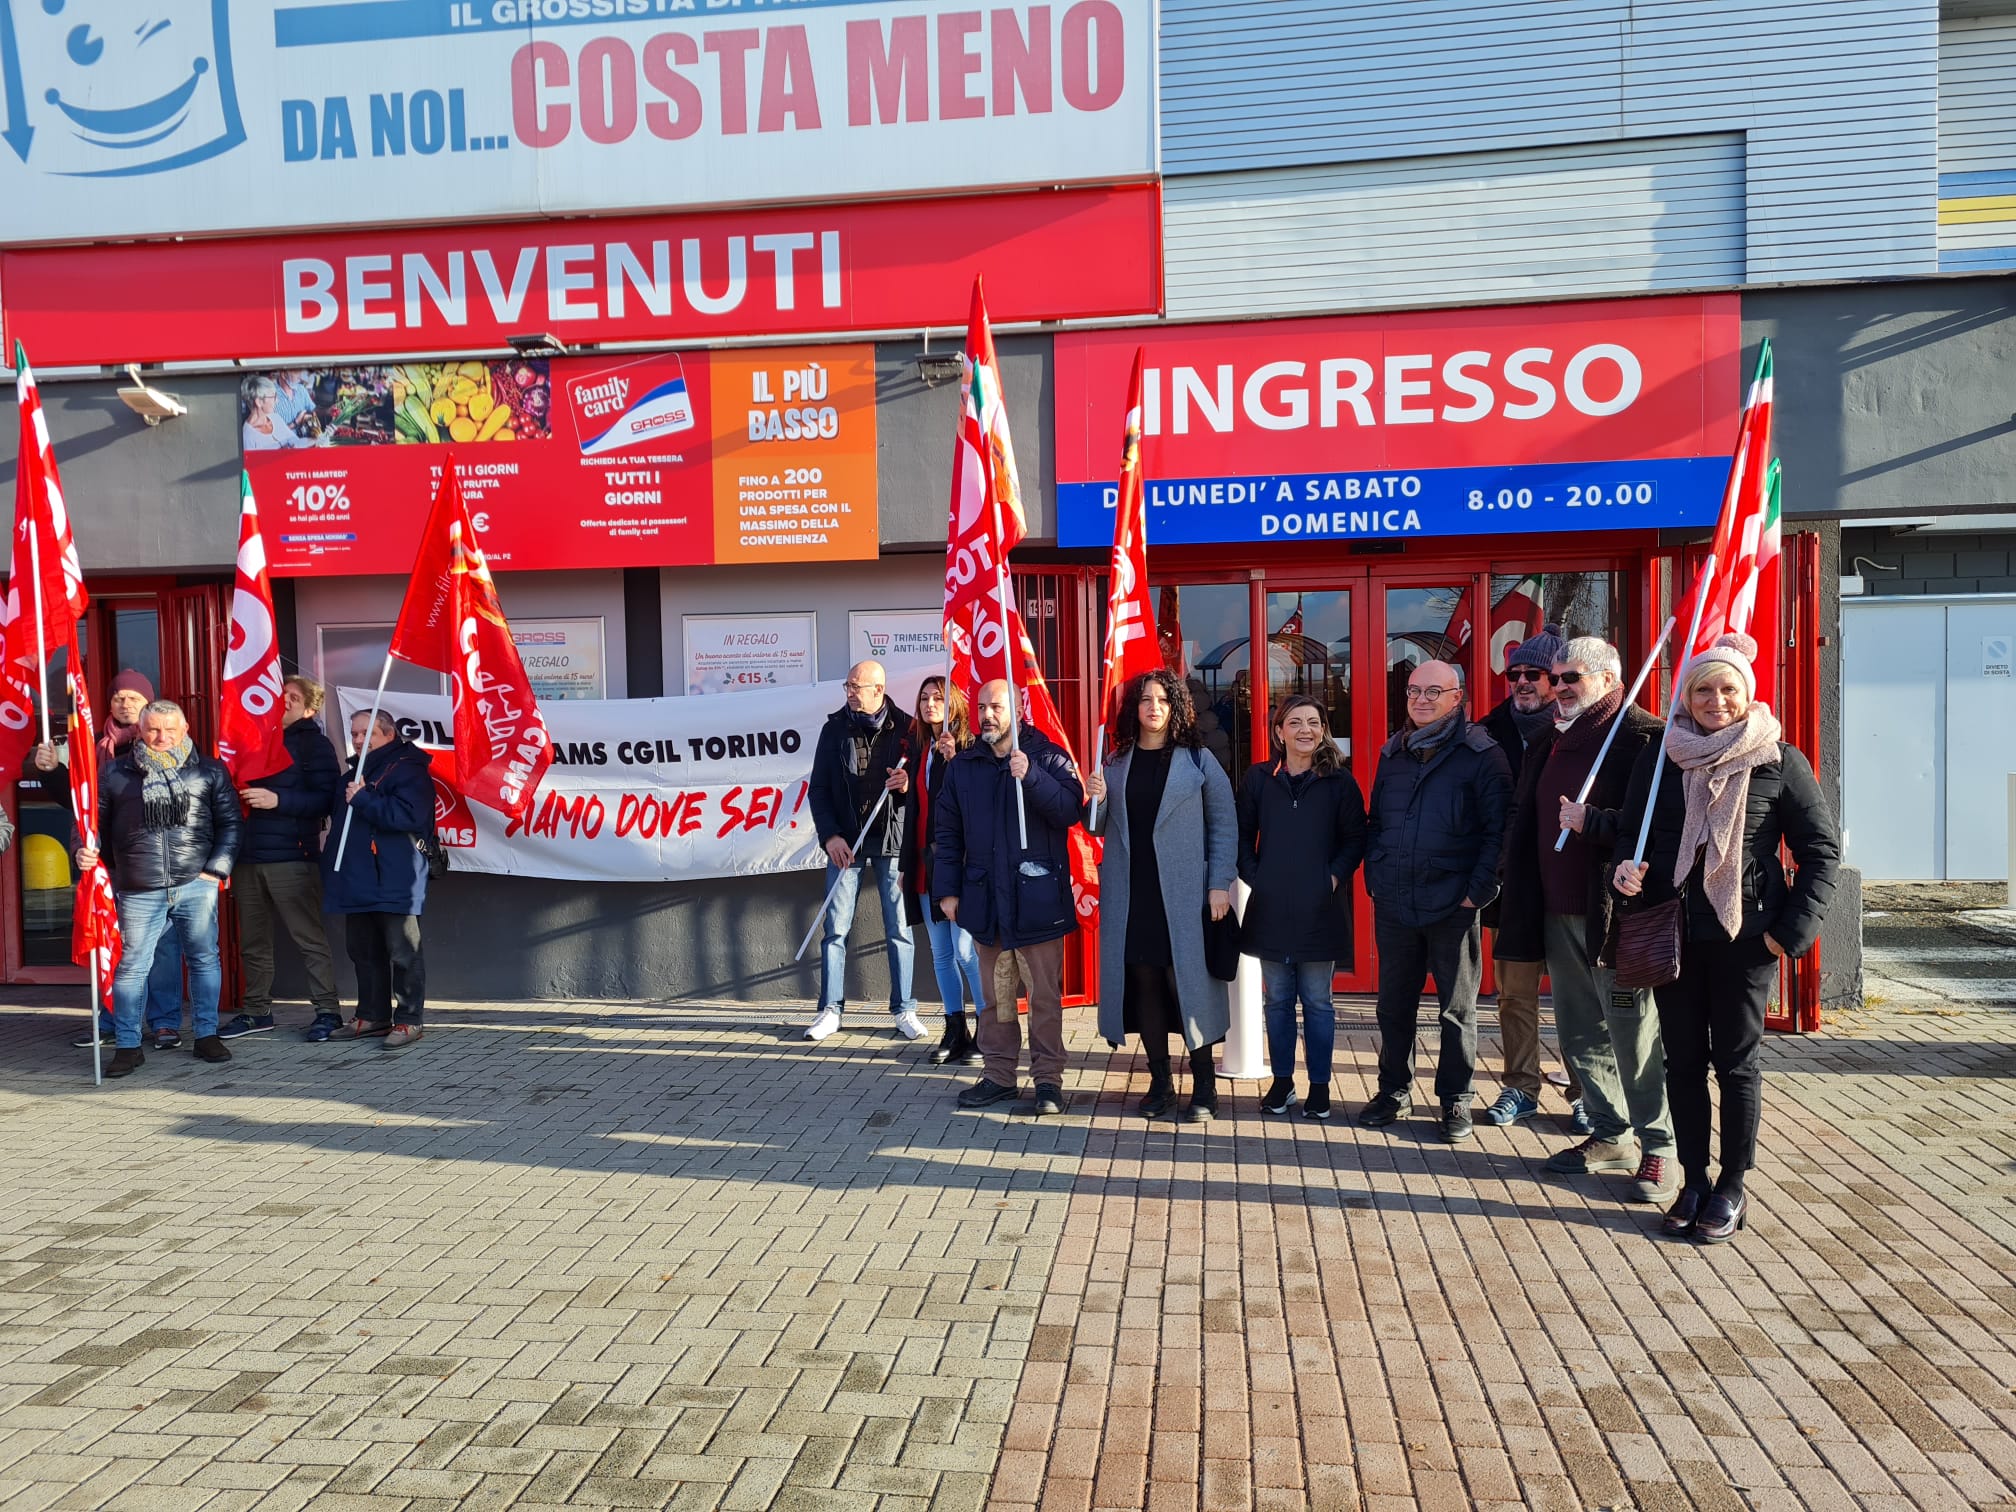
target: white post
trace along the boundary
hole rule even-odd
[[[1679,711],[1684,683],[1684,663],[1691,654],[1717,564],[1711,552],[1704,563],[1696,585],[1694,609],[1687,636],[1676,659],[1675,682],[1668,715],[1668,730]],[[1642,864],[1666,762],[1663,755],[1664,739],[1663,734],[1660,747],[1661,756],[1655,763],[1644,815],[1632,859],[1634,865]]]
[[[377,687],[366,730],[365,743],[357,752],[357,778],[361,779],[364,763],[370,749],[370,740],[376,724],[393,659],[388,649]],[[334,865],[340,871],[354,812],[346,801],[344,820],[341,830]]]
[[[1646,661],[1628,690],[1605,738],[1588,776],[1583,783],[1576,799],[1578,805],[1586,803],[1592,788],[1619,730],[1623,726],[1625,713],[1635,702],[1676,622],[1676,617],[1669,616]],[[1570,831],[1563,825],[1554,847],[1558,853],[1565,847]]]
[[[1263,998],[1259,960],[1242,953],[1235,981],[1230,985],[1231,1009],[1227,1036],[1221,1048],[1218,1074],[1232,1080],[1258,1080],[1268,1073],[1264,1036]],[[1244,882],[1234,879],[1233,892],[1234,912],[1242,915],[1251,893]]]
[[[2008,775],[2008,842],[2005,869],[2009,872],[2008,893],[2008,906],[2016,911],[2016,772]]]
[[[801,959],[830,906],[841,879],[843,868],[829,885],[820,909],[793,957],[794,962]],[[857,853],[867,834],[889,797],[889,790],[885,786],[857,835],[852,850]],[[899,759],[897,770],[903,770],[907,765],[907,757]]]

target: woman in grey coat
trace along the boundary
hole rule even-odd
[[[1218,1110],[1213,1051],[1229,1030],[1229,985],[1212,977],[1206,965],[1202,925],[1206,911],[1219,920],[1229,911],[1236,867],[1237,821],[1233,793],[1223,767],[1203,750],[1190,693],[1181,680],[1160,669],[1135,678],[1120,698],[1115,748],[1103,771],[1088,776],[1088,831],[1106,836],[1101,872],[1100,1033],[1116,1048],[1130,1031],[1140,1034],[1151,1072],[1151,1086],[1138,1111],[1150,1119],[1168,1112],[1173,1096],[1167,1037],[1182,1033],[1192,1066],[1192,1092],[1184,1121],[1208,1122]]]

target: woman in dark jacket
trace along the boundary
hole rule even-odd
[[[1682,667],[1682,703],[1662,745],[1644,753],[1635,769],[1616,848],[1615,890],[1648,905],[1683,896],[1681,964],[1678,979],[1656,990],[1676,1144],[1684,1175],[1682,1191],[1663,1221],[1664,1232],[1717,1243],[1731,1239],[1748,1217],[1744,1178],[1753,1161],[1761,1108],[1759,1053],[1766,1009],[1780,958],[1801,956],[1816,942],[1835,883],[1840,855],[1835,825],[1806,757],[1781,740],[1782,729],[1767,705],[1755,701],[1754,642],[1746,635],[1724,635]],[[1708,1173],[1711,1111],[1706,1076],[1712,1063],[1722,1095],[1721,1171],[1711,1186]],[[1644,862],[1630,860],[1659,761],[1665,761]],[[1781,842],[1792,852],[1797,874],[1789,886],[1778,855]]]
[[[1230,912],[1237,836],[1234,798],[1223,767],[1205,751],[1188,689],[1181,680],[1159,669],[1133,679],[1120,697],[1115,747],[1104,771],[1088,775],[1084,787],[1098,809],[1087,813],[1087,830],[1107,837],[1101,866],[1100,1033],[1116,1047],[1130,1031],[1140,1034],[1152,1082],[1138,1111],[1151,1119],[1168,1111],[1173,1095],[1167,1036],[1180,1032],[1189,1051],[1193,1079],[1185,1122],[1209,1122],[1218,1110],[1213,1049],[1228,1032],[1231,1011],[1227,984],[1211,975],[1206,963],[1202,923],[1207,910],[1215,921]]]
[[[1249,766],[1238,791],[1239,873],[1251,891],[1243,917],[1243,951],[1260,960],[1272,1083],[1261,1105],[1267,1113],[1285,1114],[1295,1101],[1296,1003],[1300,997],[1310,1085],[1303,1116],[1327,1120],[1335,1029],[1332,982],[1336,970],[1353,965],[1353,877],[1365,854],[1366,820],[1362,795],[1331,740],[1324,705],[1310,696],[1289,697],[1276,714],[1273,727],[1274,759]]]
[[[944,1013],[944,1031],[928,1058],[931,1064],[979,1065],[982,1059],[964,1008],[969,999],[976,1017],[985,1005],[977,952],[971,934],[943,916],[931,892],[933,845],[929,829],[952,757],[974,742],[964,693],[937,675],[922,682],[914,712],[918,729],[915,745],[922,750],[923,781],[911,784],[901,872],[905,882],[905,917],[912,926],[922,925],[927,934]]]

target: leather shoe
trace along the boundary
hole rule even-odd
[[[1733,1200],[1718,1191],[1709,1198],[1696,1224],[1695,1235],[1701,1242],[1709,1244],[1725,1243],[1733,1239],[1735,1233],[1744,1227],[1747,1220],[1747,1194]]]
[[[194,1053],[197,1059],[210,1063],[221,1063],[230,1061],[233,1057],[230,1050],[216,1034],[197,1038],[194,1044]]]
[[[1136,1108],[1139,1115],[1148,1119],[1160,1118],[1169,1112],[1174,1100],[1173,1082],[1166,1073],[1152,1078],[1150,1088]]]
[[[1412,1111],[1411,1097],[1408,1093],[1381,1090],[1361,1111],[1356,1120],[1361,1127],[1372,1128],[1387,1127]]]
[[[1663,1233],[1673,1236],[1689,1236],[1695,1231],[1703,1208],[1709,1203],[1711,1191],[1692,1187],[1684,1187],[1676,1200],[1664,1215],[1661,1226]]]
[[[128,1075],[139,1069],[144,1063],[144,1052],[136,1047],[117,1048],[109,1062],[103,1066],[103,1075],[107,1078],[116,1078]]]

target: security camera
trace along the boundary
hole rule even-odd
[[[150,426],[157,426],[162,419],[182,416],[187,413],[186,406],[174,396],[162,392],[143,382],[137,364],[128,364],[125,370],[132,381],[131,386],[121,387],[117,392],[119,399]]]

